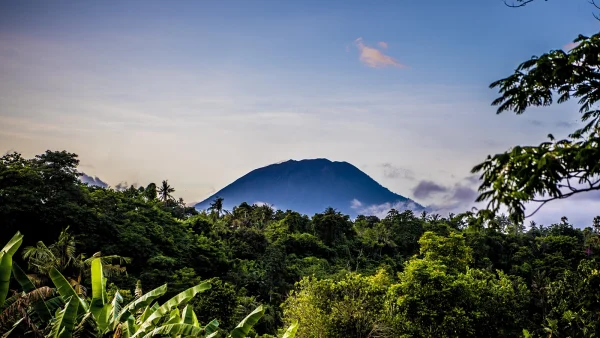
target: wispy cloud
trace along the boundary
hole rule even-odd
[[[576,47],[581,43],[578,42],[571,42],[563,46],[563,49],[566,50],[570,50]]]
[[[464,177],[464,181],[468,182],[471,185],[478,185],[480,182],[481,181],[478,175],[472,175],[465,178]]]
[[[453,185],[446,185],[426,180],[420,181],[418,185],[413,189],[413,195],[417,198],[427,200],[435,200],[432,204],[428,206],[428,210],[433,212],[442,213],[458,211],[464,211],[476,205],[475,200],[478,194],[475,187],[479,181],[478,176],[468,176]]]
[[[390,56],[385,54],[381,51],[375,48],[367,46],[363,41],[364,40],[360,37],[353,42],[359,51],[359,60],[363,63],[369,67],[376,68],[383,68],[388,66],[402,68],[406,67],[394,58]],[[383,42],[379,42],[378,46],[383,49],[387,49],[387,43]]]
[[[529,123],[534,126],[539,127],[543,126],[545,124],[542,121],[538,120],[529,120]]]
[[[419,182],[417,186],[413,190],[413,194],[415,198],[422,199],[426,199],[436,194],[447,192],[450,189],[437,183],[431,181],[424,180]]]
[[[351,208],[353,209],[357,209],[361,208],[363,204],[359,200],[355,199],[354,198],[351,202]]]
[[[414,180],[414,173],[410,170],[399,167],[396,166],[390,163],[384,163],[380,165],[383,168],[384,172],[384,176],[387,178],[393,178],[391,179],[400,178],[410,180]]]
[[[388,44],[386,42],[380,41],[382,42],[378,42],[377,45],[383,49],[387,49],[388,48]]]
[[[558,121],[556,124],[557,127],[564,128],[570,128],[575,126],[575,123],[566,121]]]

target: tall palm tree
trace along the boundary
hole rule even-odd
[[[210,205],[208,209],[210,211],[216,212],[217,216],[219,216],[220,217],[223,212],[223,198],[217,196]]]
[[[168,183],[168,180],[163,180],[161,185],[158,189],[159,199],[164,202],[166,202],[173,199],[171,193],[175,192],[175,189],[171,187]]]

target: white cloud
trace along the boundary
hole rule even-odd
[[[378,42],[377,45],[383,49],[387,49],[388,47],[388,43],[381,41],[382,42]]]
[[[273,210],[277,210],[278,209],[275,205],[265,202],[259,201],[257,201],[252,204],[260,207],[261,206],[268,206],[272,208]]]
[[[413,202],[408,202],[386,203],[378,205],[372,205],[363,207],[363,203],[355,199],[352,203],[351,207],[354,209],[358,209],[357,213],[367,216],[375,216],[380,218],[384,218],[391,209],[395,209],[401,212],[405,210],[412,210],[416,212],[420,210],[417,205]],[[353,206],[357,206],[356,208]]]
[[[357,209],[361,207],[362,207],[362,203],[358,200],[357,199],[353,199],[351,202],[351,208],[353,209]]]
[[[363,63],[369,67],[375,68],[379,68],[388,67],[388,66],[401,68],[407,67],[394,58],[390,56],[385,54],[381,51],[375,48],[367,46],[363,41],[364,40],[360,37],[353,41],[359,51],[359,60]],[[378,44],[380,48],[387,49],[387,43],[383,42],[379,42]]]

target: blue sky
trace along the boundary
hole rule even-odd
[[[519,9],[508,9],[501,0],[435,1],[408,1],[0,1],[0,151],[16,150],[30,157],[47,149],[64,149],[80,154],[83,170],[113,185],[123,181],[140,184],[167,179],[188,202],[199,201],[254,168],[283,160],[321,157],[351,162],[391,190],[422,202],[468,208],[467,202],[453,200],[457,190],[467,187],[470,168],[490,154],[502,151],[513,145],[541,143],[547,134],[564,135],[571,130],[563,126],[577,121],[576,107],[568,104],[534,111],[522,116],[496,115],[490,104],[497,94],[487,85],[509,74],[522,60],[566,45],[580,33],[591,34],[598,28],[590,6],[585,0],[541,1]],[[581,224],[592,222],[594,199],[587,202],[557,202],[546,207],[537,219],[548,224],[564,214]],[[423,194],[426,181],[446,188],[437,194]]]

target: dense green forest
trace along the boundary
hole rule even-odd
[[[479,200],[490,203],[482,210],[447,216],[391,210],[386,217],[360,216],[353,220],[331,208],[309,217],[293,211],[272,210],[269,206],[241,204],[232,210],[223,210],[222,200],[216,199],[207,212],[198,212],[175,197],[177,190],[166,182],[117,190],[80,184],[77,155],[63,151],[49,151],[30,159],[13,152],[0,158],[0,241],[6,245],[0,254],[0,331],[14,337],[148,337],[152,336],[311,337],[594,337],[600,335],[600,216],[593,219],[586,228],[575,228],[565,217],[550,225],[527,223],[525,202],[545,203],[599,188],[600,110],[593,109],[600,98],[600,35],[576,38],[578,46],[569,51],[555,50],[522,63],[512,75],[491,85],[503,95],[494,101],[499,113],[509,110],[521,115],[529,107],[561,103],[573,98],[581,104],[582,126],[563,140],[550,139],[537,146],[517,146],[505,153],[492,156],[473,169],[482,179]],[[508,211],[506,217],[498,212],[503,205]]]
[[[354,221],[330,208],[310,217],[291,211],[275,211],[268,206],[242,204],[230,211],[222,210],[220,200],[214,201],[211,211],[199,213],[173,197],[176,192],[166,181],[159,185],[118,190],[88,186],[78,181],[76,154],[49,151],[30,160],[11,153],[0,158],[0,215],[4,244],[17,230],[24,235],[21,247],[13,256],[15,263],[26,271],[35,288],[46,291],[42,298],[53,297],[53,269],[63,275],[77,295],[93,299],[91,264],[95,257],[100,257],[106,279],[107,299],[112,300],[117,292],[125,305],[134,300],[141,291],[153,290],[167,284],[166,292],[157,299],[163,301],[204,282],[210,283],[211,288],[188,300],[201,324],[217,319],[220,330],[229,331],[260,305],[265,313],[254,326],[251,335],[276,336],[298,321],[298,337],[461,337],[522,336],[525,329],[532,335],[575,336],[600,332],[598,288],[600,284],[600,223],[598,218],[586,229],[575,229],[565,217],[558,223],[547,226],[532,224],[528,230],[501,216],[484,223],[472,213],[444,217],[391,210],[384,219],[360,216]],[[58,323],[50,321],[45,328],[28,297],[34,289],[27,291],[13,278],[1,318],[2,331],[8,331],[27,312],[28,322],[19,322],[13,336],[42,336]]]

